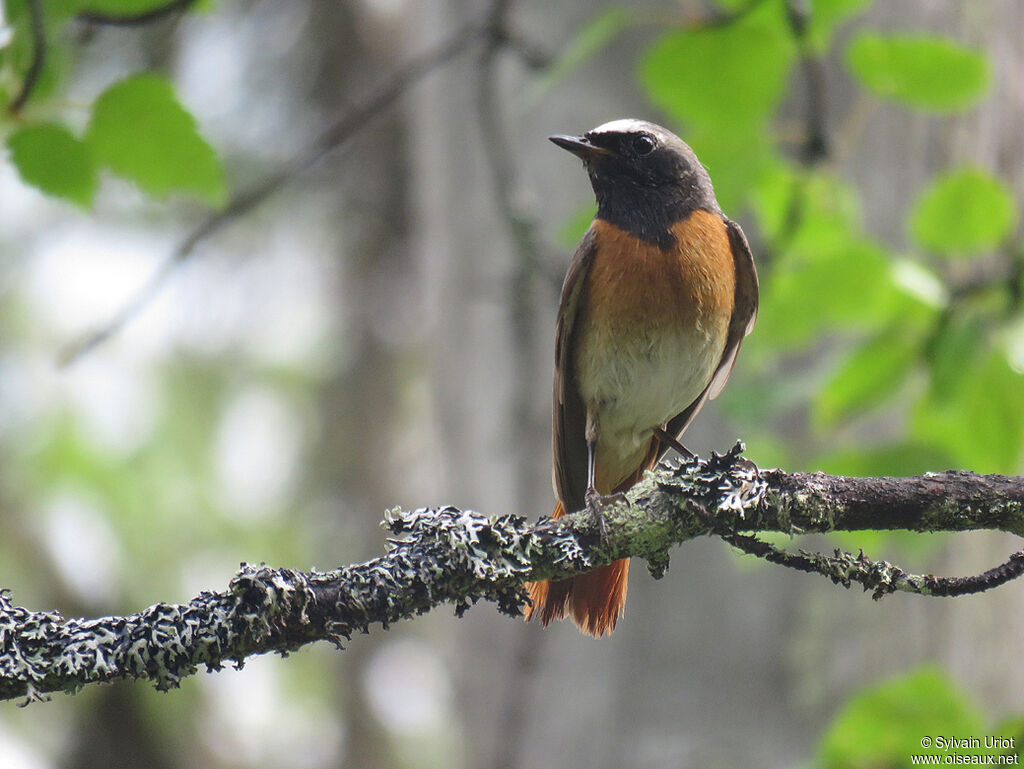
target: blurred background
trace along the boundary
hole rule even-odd
[[[379,522],[386,507],[452,504],[491,513],[550,513],[550,384],[558,290],[573,249],[594,210],[580,163],[545,140],[629,115],[667,124],[690,142],[709,169],[724,210],[746,229],[762,276],[761,314],[724,396],[702,412],[685,443],[702,454],[746,440],[749,457],[764,466],[855,474],[908,474],[951,468],[1019,474],[1024,443],[1024,248],[1019,223],[1024,177],[1024,8],[1018,1],[754,0],[638,3],[428,0],[220,0],[140,19],[160,2],[0,0],[0,133],[7,149],[0,170],[0,576],[17,604],[81,617],[127,612],[225,587],[241,561],[320,569],[374,558],[385,546]],[[0,703],[0,763],[7,769],[118,767],[710,768],[904,767],[923,735],[1024,734],[1024,591],[1015,583],[981,596],[944,600],[894,594],[884,600],[736,555],[719,540],[681,546],[660,582],[634,562],[626,614],[612,637],[595,642],[565,624],[543,631],[479,605],[459,621],[446,609],[351,641],[344,653],[322,644],[187,681],[167,695],[139,683],[97,687],[25,708]],[[859,549],[919,573],[969,575],[996,565],[1018,546],[998,534],[905,535],[865,532],[783,545]],[[42,35],[48,43],[38,78],[24,95]]]

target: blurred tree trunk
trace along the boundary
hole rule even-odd
[[[454,63],[444,81],[431,82],[417,101],[417,124],[424,129],[420,137],[420,240],[427,271],[428,304],[431,320],[431,385],[444,455],[443,499],[482,510],[536,512],[550,510],[550,403],[551,353],[557,293],[537,267],[537,246],[544,240],[531,221],[523,221],[525,239],[514,238],[511,207],[530,218],[538,211],[522,205],[530,190],[526,157],[536,155],[544,134],[523,140],[523,124],[517,104],[529,79],[517,58],[502,49],[489,58],[486,39],[478,49]],[[516,622],[471,612],[454,639],[453,669],[457,676],[460,717],[467,740],[465,766],[495,769],[522,765],[518,757],[528,737],[524,730],[542,636]],[[448,0],[436,4],[422,28],[424,36],[434,38],[447,34],[455,19],[485,18],[493,4]],[[551,5],[552,23],[567,13]]]
[[[321,557],[331,564],[373,557],[381,548],[378,512],[395,504],[400,495],[392,462],[398,418],[411,349],[404,322],[416,316],[402,304],[415,300],[412,290],[415,274],[409,222],[407,124],[401,107],[378,116],[353,138],[350,146],[330,156],[316,173],[325,195],[334,196],[339,236],[338,260],[335,273],[338,366],[320,390],[318,413],[324,416],[314,464],[310,469],[311,486],[324,492],[343,519],[326,528],[337,536],[320,544]],[[372,14],[368,7],[350,3],[311,3],[310,38],[321,45],[313,99],[323,114],[333,115],[366,98],[400,62],[394,52],[406,50],[404,19]],[[367,702],[363,673],[381,640],[356,643],[336,660],[335,679],[346,731],[344,767],[356,769],[388,769],[398,764],[387,730],[378,720]]]

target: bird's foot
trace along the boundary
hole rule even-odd
[[[602,495],[594,489],[588,489],[585,495],[585,499],[588,510],[598,530],[602,544],[607,543],[607,526],[605,517],[603,511],[603,507],[610,502],[622,501],[623,502],[627,501],[626,493],[618,492],[607,495]]]
[[[593,520],[597,527],[602,544],[607,541],[607,530],[605,518],[602,510],[603,504],[603,498],[595,489],[591,488],[586,491],[585,497],[587,508]]]

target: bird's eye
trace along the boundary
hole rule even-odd
[[[655,139],[651,136],[647,134],[638,134],[632,141],[632,147],[636,154],[640,156],[649,154],[654,148],[656,144]]]

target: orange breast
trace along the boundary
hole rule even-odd
[[[654,244],[639,240],[623,230],[602,220],[595,220],[597,251],[587,277],[582,326],[605,325],[614,337],[625,336],[646,329],[697,324],[715,316],[732,314],[735,285],[735,267],[725,226],[720,216],[704,211],[695,211],[691,216],[673,227],[678,246],[666,251]]]
[[[717,215],[699,210],[673,228],[678,244],[667,251],[635,238],[603,220],[595,221],[596,250],[581,294],[573,362],[580,394],[585,406],[599,417],[598,468],[605,488],[631,473],[648,453],[652,431],[688,407],[708,385],[721,359],[734,304],[735,266],[723,220]]]

